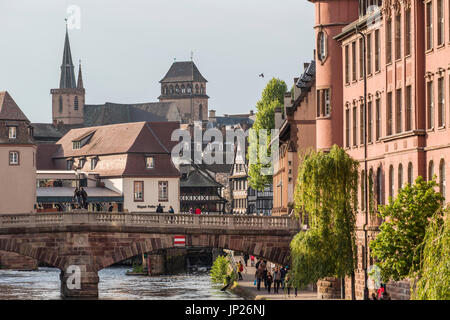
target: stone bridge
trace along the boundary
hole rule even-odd
[[[276,263],[287,264],[289,257],[289,244],[293,237],[299,230],[299,222],[289,217],[275,217],[220,215],[194,215],[135,213],[94,213],[84,212],[77,213],[0,214],[0,250],[18,253],[48,264],[60,269],[61,294],[66,297],[98,297],[98,271],[111,265],[140,254],[174,247],[174,236],[185,236],[187,247],[202,247],[226,249],[244,252]]]

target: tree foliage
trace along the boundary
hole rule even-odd
[[[423,251],[415,289],[412,293],[412,299],[419,300],[450,300],[450,211],[448,207],[443,219],[439,212],[431,220],[427,228],[423,244]]]
[[[438,186],[434,180],[426,182],[420,175],[413,185],[407,185],[401,189],[395,199],[390,199],[388,205],[380,207],[380,214],[384,221],[380,227],[380,232],[375,239],[370,244],[372,255],[378,260],[377,264],[380,268],[381,272],[381,276],[384,282],[391,280],[397,281],[409,277],[413,277],[420,270],[420,263],[424,247],[419,245],[424,241],[425,234],[430,218],[440,209],[443,199],[440,193],[434,190]]]
[[[221,284],[226,285],[231,283],[237,279],[237,274],[235,269],[232,265],[228,256],[218,256],[214,262],[211,269],[210,274],[211,279],[213,283]]]
[[[257,102],[256,107],[257,111],[256,118],[253,128],[256,132],[258,136],[259,130],[264,129],[268,130],[268,142],[271,139],[270,130],[275,128],[275,108],[280,106],[283,107],[284,103],[284,95],[287,90],[287,86],[285,82],[279,79],[273,78],[268,83],[262,93],[261,99]],[[257,163],[249,165],[249,183],[252,188],[258,190],[263,190],[266,185],[272,183],[272,176],[261,174],[262,168],[267,165],[261,163],[260,158],[261,151],[266,151],[268,156],[271,154],[268,151],[268,144],[266,150],[259,150],[257,143],[250,141],[250,150],[254,152],[258,155],[257,159],[258,159]]]
[[[296,214],[301,216],[302,222],[309,224],[309,229],[305,232],[301,232],[295,236],[291,243],[291,250],[293,281],[300,289],[324,277],[342,277],[352,274],[355,266],[356,250],[356,226],[358,175],[359,163],[353,159],[341,148],[335,145],[329,153],[321,152],[311,152],[302,159],[299,169],[299,174],[295,194],[295,204]]]

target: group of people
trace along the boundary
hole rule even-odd
[[[81,209],[87,209],[88,204],[87,200],[88,196],[86,191],[85,191],[83,187],[79,188],[75,188],[74,195],[74,199],[78,208]]]
[[[372,300],[391,300],[391,298],[386,288],[386,284],[381,284],[380,288],[378,288],[377,293],[372,293]]]
[[[194,209],[192,206],[189,210],[189,213],[192,214],[201,215],[202,213],[202,209],[200,207],[196,207],[194,211]]]
[[[164,211],[162,206],[160,205],[162,204],[158,204],[158,205],[156,209],[156,213],[163,213]],[[168,213],[175,213],[175,212],[172,206],[170,206]]]
[[[263,283],[266,290],[270,293],[273,283],[273,293],[278,294],[281,287],[282,290],[287,289],[289,296],[291,287],[288,280],[288,266],[276,266],[272,268],[272,271],[268,268],[266,260],[259,260],[255,265],[256,270],[255,275],[255,283],[259,292],[261,289],[261,283]],[[295,288],[295,294],[297,297],[297,288]]]

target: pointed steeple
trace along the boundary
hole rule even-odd
[[[66,32],[63,57],[61,68],[60,89],[72,88],[76,88],[75,76],[74,71],[74,66],[72,60],[69,38],[68,34],[67,21],[66,22]]]
[[[81,59],[79,65],[79,70],[77,84],[77,89],[82,89],[84,88],[82,75],[81,64]]]

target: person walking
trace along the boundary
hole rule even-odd
[[[245,263],[245,266],[248,267],[248,263],[249,255],[248,254],[244,254],[243,258]]]
[[[267,273],[266,280],[268,293],[270,294],[270,291],[273,280],[273,278],[270,271],[267,271]]]
[[[263,279],[263,270],[260,266],[259,269],[258,267],[255,273],[255,277],[257,282],[257,290],[260,291],[261,282]]]
[[[285,267],[284,266],[280,269],[281,277],[281,285],[283,291],[285,288],[285,279],[287,271]]]
[[[243,265],[241,261],[240,260],[237,264],[238,274],[238,280],[243,280],[242,274],[243,270],[244,270]]]
[[[85,191],[83,187],[81,187],[80,194],[82,201],[82,207],[85,209],[87,209],[87,204],[88,206],[87,200],[88,196],[86,191]]]
[[[281,272],[278,266],[275,269],[273,278],[274,280],[274,293],[278,294],[280,286],[281,286]]]

